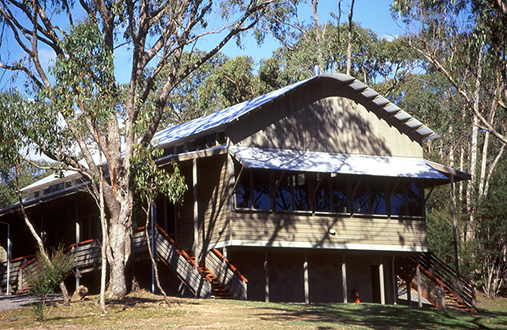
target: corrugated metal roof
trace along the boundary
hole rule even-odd
[[[331,173],[379,176],[447,180],[447,177],[442,174],[426,163],[424,159],[419,158],[397,157],[391,157],[368,155],[363,155],[309,151],[244,147],[231,146],[229,150],[246,168],[275,169],[293,171]]]
[[[271,92],[266,94],[227,108],[176,126],[165,129],[155,134],[154,139],[159,145],[163,145],[203,132],[210,130],[231,122],[237,119],[243,115],[277,98],[301,85],[305,84],[308,81],[316,77],[313,77]]]
[[[355,96],[361,96],[363,99],[359,101],[370,111],[373,111],[378,114],[380,118],[387,120],[394,121],[394,125],[409,135],[415,135],[424,141],[440,137],[436,133],[429,128],[413,118],[413,117],[360,81],[351,76],[339,73],[325,74],[307,79],[282,88],[225,109],[193,120],[176,126],[170,127],[156,133],[154,137],[154,143],[163,146],[176,141],[187,138],[193,135],[216,129],[226,124],[230,123],[244,115],[309,82],[318,79],[333,79],[338,81],[343,85],[338,88],[350,88]],[[45,181],[38,181],[22,190],[27,190],[50,183],[53,180],[43,179]],[[74,175],[72,171],[69,175]]]
[[[237,119],[251,111],[315,79],[333,79],[338,81],[343,84],[340,88],[349,88],[353,91],[354,95],[359,95],[368,100],[364,105],[368,110],[376,112],[381,118],[394,120],[394,126],[401,129],[406,128],[405,133],[419,137],[422,141],[437,138],[440,136],[423,124],[415,120],[412,116],[395,105],[359,80],[344,74],[325,74],[307,79],[233,106],[228,108],[196,119],[176,126],[170,127],[155,134],[154,140],[161,145],[165,145],[196,134],[212,130],[231,122]]]

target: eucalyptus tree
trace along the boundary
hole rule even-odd
[[[450,152],[451,159],[457,154],[463,162],[468,162],[462,168],[472,174],[472,179],[466,186],[467,220],[463,229],[462,242],[465,248],[481,246],[484,235],[484,225],[493,223],[483,221],[483,214],[475,209],[479,203],[483,204],[489,193],[492,180],[499,165],[503,161],[507,142],[506,112],[507,108],[507,37],[507,25],[507,7],[501,1],[491,0],[430,1],[408,0],[393,1],[392,7],[394,14],[399,16],[407,28],[407,42],[427,63],[427,68],[438,71],[450,85],[448,91],[460,99],[460,106],[455,107],[452,118],[460,117],[468,124],[458,129],[454,120],[449,121],[448,128],[456,134],[461,134],[466,142]],[[481,268],[492,259],[482,258],[475,260],[483,264],[474,266]],[[489,271],[496,272],[497,268],[489,266]],[[497,240],[498,244],[505,246],[505,242]],[[475,250],[474,254],[479,255],[480,250]],[[491,277],[492,273],[480,276]],[[484,291],[490,291],[485,286]]]
[[[58,161],[57,169],[70,169],[78,172],[91,181],[91,192],[98,200],[101,194],[97,182],[103,182],[103,197],[108,210],[108,260],[110,268],[110,297],[122,298],[126,295],[125,268],[130,256],[133,199],[132,176],[132,162],[137,145],[146,146],[151,142],[165,111],[168,98],[181,81],[209,60],[228,42],[256,25],[270,6],[276,6],[277,0],[225,1],[108,1],[104,0],[56,1],[35,0],[30,2],[18,0],[0,0],[0,15],[4,28],[0,41],[3,51],[9,43],[10,57],[3,52],[0,61],[0,69],[13,72],[23,79],[29,95],[38,104],[18,110],[28,112],[24,126],[26,137],[23,141],[31,148]],[[129,77],[127,83],[121,86],[115,75],[115,61],[122,53],[128,60],[128,64],[117,70],[127,70]],[[205,36],[214,44],[189,61],[182,61],[185,51],[191,51]],[[101,181],[101,168],[96,166],[95,155],[102,155],[107,162],[109,180]],[[49,53],[55,60],[50,70],[42,59]],[[162,72],[168,72],[163,81],[157,80]],[[85,162],[79,162],[81,156]]]

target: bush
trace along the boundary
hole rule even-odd
[[[71,272],[74,267],[74,258],[64,252],[64,245],[60,245],[56,248],[52,249],[49,262],[46,257],[39,252],[37,255],[37,269],[27,275],[29,284],[31,285],[31,291],[38,297],[38,301],[33,308],[33,312],[37,317],[37,321],[43,321],[49,310],[47,306],[47,301],[48,295],[55,292],[55,290],[59,285]]]

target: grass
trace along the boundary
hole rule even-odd
[[[355,304],[293,304],[271,303],[225,300],[209,300],[172,298],[173,304],[169,309],[160,297],[145,293],[135,293],[129,295],[123,303],[108,302],[108,314],[101,316],[96,295],[67,307],[58,303],[53,305],[45,323],[36,322],[30,307],[0,312],[0,329],[40,328],[45,329],[148,329],[263,329],[401,329],[507,329],[507,298],[488,300],[484,298],[479,300],[479,313],[471,313],[402,306],[386,306],[365,303]]]

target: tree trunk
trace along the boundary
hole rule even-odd
[[[351,4],[348,18],[349,20],[348,43],[347,54],[347,59],[346,74],[350,76],[351,70],[351,64],[352,58],[351,60],[352,53],[351,55],[352,49],[351,51],[352,45],[352,24],[354,0],[352,0]]]
[[[24,221],[27,226],[33,237],[36,241],[41,255],[46,259],[49,265],[53,266],[52,262],[46,252],[41,238],[36,231],[27,215],[26,211],[24,206],[23,199],[19,185],[19,179],[18,163],[16,160],[15,167],[15,182],[19,200],[20,206],[20,210],[22,214]],[[67,288],[66,287],[64,281],[61,281],[59,284],[60,289],[61,289],[64,301],[64,305],[67,306],[70,304],[70,300]]]
[[[127,288],[126,284],[125,271],[127,262],[130,256],[131,240],[130,229],[130,223],[129,219],[120,219],[119,217],[115,219],[111,219],[111,222],[109,236],[110,246],[112,251],[113,259],[110,265],[110,291],[109,296],[113,299],[123,299],[127,293]]]
[[[465,239],[466,241],[470,241],[474,236],[474,232],[473,228],[474,224],[474,214],[475,192],[475,188],[477,180],[476,171],[477,158],[478,132],[478,117],[475,115],[473,115],[472,124],[472,134],[470,144],[470,158],[469,171],[472,176],[471,180],[467,182],[466,191],[466,206],[468,218],[468,222],[466,226]]]

